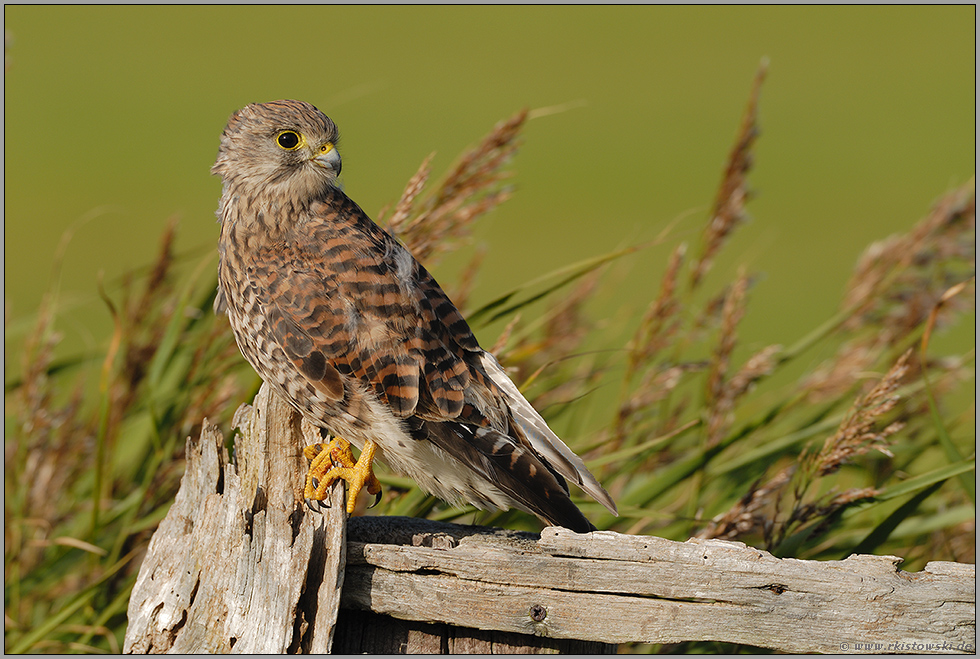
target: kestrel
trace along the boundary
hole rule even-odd
[[[547,523],[586,533],[594,528],[571,501],[565,479],[569,479],[615,514],[615,503],[577,456],[557,437],[511,381],[493,355],[481,349],[466,321],[427,270],[395,239],[375,223],[339,187],[340,164],[337,126],[313,105],[291,99],[247,106],[232,115],[223,133],[213,173],[222,177],[223,191],[219,206],[219,287],[214,309],[226,311],[242,354],[272,388],[332,440],[305,448],[311,463],[304,496],[322,501],[330,484],[340,478],[348,482],[348,513],[361,487],[380,496],[380,486],[371,469],[375,457],[416,481],[423,489],[457,506],[465,501],[485,510],[516,508],[534,514]],[[362,450],[355,462],[349,443]]]

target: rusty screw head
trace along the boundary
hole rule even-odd
[[[534,622],[542,622],[546,618],[547,614],[547,609],[543,606],[539,604],[535,604],[530,607],[528,614]]]

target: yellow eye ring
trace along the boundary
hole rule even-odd
[[[276,143],[285,150],[290,151],[294,150],[303,145],[304,141],[301,135],[295,131],[290,130],[280,131],[276,137]]]

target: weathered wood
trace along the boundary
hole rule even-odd
[[[333,648],[335,653],[356,654],[607,654],[614,654],[618,646],[596,642],[539,637],[500,631],[471,629],[450,625],[401,620],[365,611],[342,609],[338,618],[338,629]]]
[[[194,652],[274,653],[330,651],[344,571],[345,521],[343,486],[338,484],[331,492],[331,507],[314,513],[304,505],[302,476],[308,467],[302,453],[304,429],[297,414],[263,385],[252,406],[242,406],[234,420],[242,434],[236,442],[236,459],[230,463],[221,431],[206,421],[199,439],[188,439],[186,471],[174,504],[151,540],[129,603],[129,620],[124,649],[127,653]]]
[[[845,560],[824,562],[781,559],[739,543],[704,540],[683,542],[606,532],[576,534],[561,528],[546,528],[540,535],[403,518],[363,517],[345,521],[343,485],[332,488],[331,507],[312,513],[303,502],[303,479],[307,466],[301,448],[319,436],[263,385],[252,407],[244,406],[236,415],[235,461],[229,461],[221,431],[205,421],[200,438],[187,440],[187,469],[173,506],[151,541],[130,600],[125,652],[239,652],[262,653],[329,652],[485,653],[608,652],[623,642],[723,641],[797,652],[975,652],[975,566],[933,561],[917,574],[899,571],[899,557],[855,555]]]
[[[559,528],[546,528],[540,536],[395,518],[357,518],[349,525],[348,566],[342,601],[343,607],[361,608],[407,620],[444,623],[559,638],[596,640],[611,643],[632,642],[670,643],[693,640],[727,641],[793,652],[972,652],[975,648],[975,566],[932,562],[920,573],[899,571],[900,558],[888,556],[853,556],[843,561],[808,561],[775,558],[771,554],[734,542],[693,540],[684,543],[605,532],[578,534]]]

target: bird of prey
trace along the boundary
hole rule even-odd
[[[214,309],[227,313],[241,352],[261,377],[331,441],[306,447],[304,453],[311,462],[304,496],[322,501],[330,484],[341,478],[348,484],[347,510],[351,513],[360,488],[380,496],[380,486],[371,469],[375,457],[416,481],[425,490],[456,505],[467,502],[485,510],[519,508],[549,523],[583,533],[595,529],[570,499],[567,478],[615,514],[615,504],[581,460],[552,431],[514,385],[494,356],[482,349],[459,311],[426,269],[398,241],[371,220],[339,187],[341,160],[336,147],[339,132],[333,121],[312,105],[293,99],[246,106],[232,115],[222,135],[213,174],[221,176],[223,189],[217,214],[221,226],[219,244],[219,287]],[[350,442],[362,451],[355,461]]]

